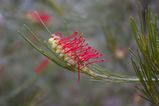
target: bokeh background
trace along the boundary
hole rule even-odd
[[[133,15],[137,20],[139,8],[142,10],[146,3],[150,4],[153,11],[158,13],[159,7],[158,8],[159,3],[157,0],[153,0],[149,3],[148,0],[141,0],[141,4],[138,0],[0,0],[0,106],[150,106],[149,102],[146,101],[141,98],[137,89],[138,84],[126,83],[115,83],[100,81],[92,81],[87,75],[81,75],[81,79],[80,83],[77,83],[77,73],[73,73],[56,65],[56,64],[50,61],[48,65],[43,68],[41,74],[36,74],[35,69],[46,58],[36,51],[24,41],[17,31],[19,30],[24,34],[23,30],[26,29],[25,24],[34,32],[47,39],[51,36],[48,32],[42,25],[35,15],[31,14],[36,10],[38,13],[43,15],[43,21],[47,26],[51,33],[57,32],[61,32],[66,36],[76,31],[83,32],[88,43],[105,54],[104,58],[106,61],[100,64],[108,70],[126,75],[135,75],[135,74],[131,66],[129,48],[133,50],[137,47],[136,46],[132,37],[129,22],[129,17]],[[37,80],[32,80],[35,76]],[[26,35],[30,33],[25,33]]]

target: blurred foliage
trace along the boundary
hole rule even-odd
[[[131,60],[132,60],[132,63],[137,76],[138,76],[143,87],[141,89],[145,96],[143,97],[148,100],[153,104],[157,106],[159,105],[159,93],[158,89],[159,83],[158,79],[159,69],[159,49],[158,34],[157,17],[151,14],[150,10],[147,10],[145,18],[146,20],[145,19],[146,30],[144,30],[144,25],[141,21],[141,28],[139,32],[137,25],[135,23],[134,19],[131,17],[130,21],[133,33],[133,35],[138,46],[137,52],[135,56],[135,54],[132,55],[134,55]]]

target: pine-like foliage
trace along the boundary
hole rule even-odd
[[[138,48],[135,54],[133,51],[131,59],[132,63],[132,64],[138,78],[139,78],[140,82],[142,85],[141,91],[142,91],[144,95],[143,97],[151,102],[151,103],[156,105],[159,106],[159,89],[158,91],[159,84],[158,80],[159,70],[159,47],[158,36],[157,17],[154,16],[150,11],[147,11],[145,19],[146,19],[145,24],[147,26],[144,26],[144,24],[141,18],[140,19],[141,29],[139,30],[134,20],[135,19],[131,17],[130,20],[131,27],[132,29],[133,35],[137,44]]]

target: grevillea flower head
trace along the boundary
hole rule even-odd
[[[26,13],[26,17],[31,21],[35,23],[41,24],[41,21],[46,24],[50,22],[51,18],[52,17],[47,14],[48,13],[42,12],[38,12],[38,16],[34,11],[30,11]]]
[[[35,72],[38,74],[40,74],[45,67],[49,64],[49,59],[46,58],[42,60],[38,65],[38,66],[35,67]]]
[[[67,63],[67,64],[71,66],[72,65],[76,66],[78,70],[78,80],[80,80],[80,70],[85,67],[86,67],[91,64],[98,62],[102,62],[105,60],[100,60],[99,58],[104,54],[102,54],[97,50],[96,50],[90,46],[86,42],[82,35],[84,34],[82,34],[78,35],[78,32],[74,32],[74,33],[67,37],[63,37],[61,33],[59,32],[55,32],[57,33],[52,34],[52,36],[48,41],[54,51],[58,54],[60,58],[63,58]]]

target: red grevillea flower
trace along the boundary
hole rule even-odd
[[[37,23],[41,24],[41,21],[45,23],[46,24],[50,22],[51,18],[47,13],[43,12],[38,12],[38,16],[36,13],[37,12],[31,11],[29,11],[29,13],[28,11],[26,15],[29,20],[35,23]]]
[[[78,82],[80,79],[80,70],[85,67],[91,64],[98,62],[102,62],[105,60],[99,60],[99,58],[104,54],[102,54],[97,50],[94,49],[86,43],[84,38],[83,38],[81,33],[78,37],[78,32],[75,32],[71,35],[67,37],[63,37],[61,33],[57,32],[53,34],[52,35],[52,36],[48,41],[50,44],[53,50],[56,51],[57,54],[59,54],[59,57],[64,59],[68,64],[69,65],[75,65],[77,67],[78,71]]]
[[[37,65],[39,66],[35,67],[35,72],[38,74],[40,74],[44,68],[48,65],[49,61],[46,57],[45,59],[44,59],[40,62],[41,63]]]

